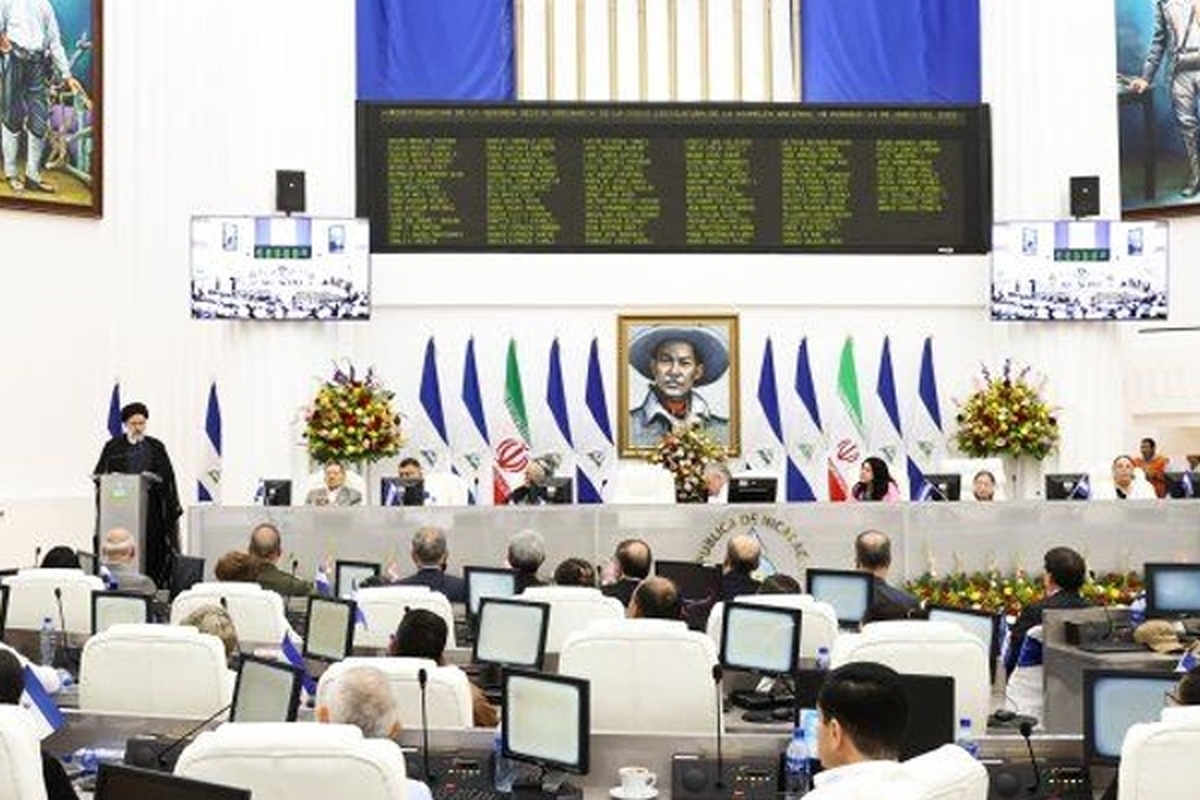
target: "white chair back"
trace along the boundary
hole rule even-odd
[[[423,480],[427,496],[426,504],[433,506],[465,506],[469,504],[469,492],[468,485],[462,477],[448,472],[427,473]]]
[[[100,578],[77,569],[44,568],[32,568],[4,578],[3,583],[9,587],[9,600],[6,626],[15,629],[39,629],[47,616],[51,619],[56,630],[63,626],[55,590],[60,590],[62,611],[67,633],[87,636],[91,631],[91,596],[93,591],[104,591],[106,587]]]
[[[20,706],[0,705],[0,797],[4,800],[48,800],[43,778],[40,745],[30,713]]]
[[[322,705],[341,674],[355,667],[370,667],[381,670],[388,678],[392,693],[397,702],[403,727],[410,730],[419,730],[421,726],[421,708],[419,671],[424,668],[427,674],[426,701],[429,728],[452,729],[470,728],[473,724],[473,706],[469,681],[464,671],[456,666],[438,666],[433,660],[417,658],[369,658],[351,657],[331,665],[322,675],[318,683],[317,702]]]
[[[394,741],[382,739],[364,739],[360,730],[355,726],[304,722],[287,723],[227,723],[215,730],[202,733],[180,755],[174,771],[179,776],[249,789],[255,800],[289,800],[312,797],[339,797],[357,800],[390,800],[407,797],[405,764],[402,752]]]
[[[1118,795],[1121,800],[1160,800],[1164,798],[1179,798],[1196,796],[1196,778],[1193,772],[1196,756],[1200,751],[1200,706],[1164,707],[1159,722],[1134,724],[1126,732],[1122,747],[1118,779]]]
[[[907,800],[988,800],[989,780],[987,769],[958,745],[948,744],[934,750],[901,763],[901,776],[896,787],[898,791],[886,791],[888,797],[901,797]]]
[[[241,646],[278,646],[287,634],[299,641],[286,619],[282,597],[278,593],[263,588],[255,583],[233,582],[201,582],[180,593],[171,604],[170,624],[177,625],[193,611],[207,605],[224,605],[233,623]]]
[[[605,596],[599,589],[568,586],[527,587],[519,597],[531,601],[548,603],[550,607],[546,646],[546,652],[560,652],[568,634],[585,629],[591,622],[625,618],[625,609],[616,598]]]
[[[209,716],[231,702],[235,676],[227,667],[224,646],[218,637],[201,633],[192,627],[148,624],[117,624],[89,639],[83,649],[80,672],[79,705],[82,711],[92,712],[190,718],[200,719]]]
[[[665,620],[622,619],[591,623],[585,630],[570,634],[563,645],[559,660],[559,674],[589,679],[590,685],[591,728],[595,732],[712,733],[723,721],[717,712],[712,668],[717,662],[716,648],[705,634],[688,630],[685,623]]]
[[[675,486],[674,477],[670,471],[658,465],[634,462],[619,464],[612,478],[612,502],[618,504],[675,504]]]
[[[839,631],[836,613],[830,603],[818,601],[810,594],[759,594],[739,596],[736,602],[797,609],[802,612],[800,656],[806,658],[815,658],[819,648],[824,647],[831,649]],[[706,631],[720,652],[720,648],[725,602],[721,601],[714,605],[709,617]]]
[[[861,633],[839,635],[831,651],[831,668],[850,662],[869,661],[883,664],[903,673],[951,676],[955,682],[955,715],[957,719],[970,718],[974,735],[983,735],[986,731],[991,695],[988,662],[989,655],[983,642],[954,623],[910,620],[872,622],[864,626]]]
[[[385,586],[360,588],[354,597],[366,623],[356,625],[354,633],[355,646],[386,648],[408,609],[424,608],[437,614],[446,622],[448,630],[446,648],[457,648],[453,610],[450,602],[445,595],[426,586]]]

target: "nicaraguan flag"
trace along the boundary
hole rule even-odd
[[[932,346],[932,337],[927,337],[923,345],[918,384],[918,399],[909,418],[906,440],[910,493],[910,500],[926,500],[932,490],[924,475],[937,472],[945,455],[946,445]]]
[[[850,498],[852,488],[859,479],[860,464],[865,456],[866,442],[866,427],[855,360],[853,337],[846,337],[839,360],[837,394],[839,399],[830,426],[829,436],[831,469],[830,474],[830,501],[845,501]]]
[[[444,444],[449,444],[437,367],[435,341],[432,335],[428,340],[425,351],[419,394],[420,402],[432,426]]]
[[[507,350],[503,403],[507,413],[501,417],[501,424],[493,449],[493,501],[495,505],[502,505],[506,503],[513,490],[523,482],[525,469],[529,460],[530,432],[527,409],[525,402],[516,342],[511,338]]]
[[[816,499],[808,482],[788,452],[787,441],[783,428],[780,400],[773,351],[773,342],[769,336],[765,344],[760,374],[757,396],[764,417],[767,423],[784,453],[785,469],[786,500],[790,502],[800,501],[810,502]]]
[[[905,496],[905,486],[907,482],[907,468],[890,345],[890,337],[885,336],[882,347],[876,385],[875,400],[879,411],[871,415],[872,425],[870,431],[869,450],[887,463],[890,476],[899,488],[901,496]]]
[[[317,565],[314,577],[314,587],[319,595],[328,597],[333,595],[333,585],[323,563]]]
[[[123,433],[123,424],[121,418],[121,406],[119,385],[119,381],[115,381],[111,391],[107,419],[107,428],[110,438],[117,438]]]
[[[205,420],[204,457],[205,466],[198,480],[197,491],[198,501],[202,503],[219,503],[221,494],[222,450],[222,423],[216,381],[210,385]]]
[[[30,666],[26,664],[23,669],[24,689],[19,701],[20,705],[28,710],[33,718],[35,730],[40,740],[44,740],[66,724],[64,716]]]
[[[461,399],[477,435],[473,444],[461,443],[455,451],[455,457],[460,473],[468,480],[471,505],[480,503],[484,497],[491,497],[491,492],[480,492],[480,475],[486,471],[490,487],[491,438],[489,432],[480,385],[473,337],[468,340],[465,352],[461,395]]]
[[[317,689],[317,683],[308,673],[303,656],[289,636],[285,634],[282,639],[280,646],[281,654],[288,663],[302,671],[302,689],[311,697],[315,697]]]
[[[555,423],[555,428],[561,436],[561,441],[549,452],[559,457],[558,474],[565,476],[573,475],[576,465],[574,440],[571,427],[562,366],[560,341],[556,337],[550,347],[547,381],[546,398],[547,406]]]
[[[1200,661],[1197,657],[1194,647],[1187,650],[1182,656],[1176,666],[1174,671],[1178,673],[1185,673],[1190,671],[1195,668]]]
[[[789,453],[804,476],[806,482],[812,489],[815,499],[828,499],[831,480],[835,467],[828,451],[828,444],[825,436],[810,362],[807,337],[800,342],[797,352],[794,387],[796,396],[804,410],[794,416],[798,421],[797,429],[793,433],[794,444]],[[801,499],[789,495],[789,500]]]
[[[616,456],[614,441],[605,392],[605,385],[599,355],[598,339],[594,336],[589,349],[586,376],[585,399],[586,414],[581,429],[577,450],[581,455],[576,467],[576,501],[583,504],[596,504],[604,502],[604,491],[608,483]]]

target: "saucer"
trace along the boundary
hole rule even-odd
[[[658,787],[649,787],[643,791],[638,793],[626,793],[621,786],[610,788],[609,795],[617,800],[650,800],[658,795]]]

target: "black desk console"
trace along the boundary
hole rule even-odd
[[[1032,765],[1028,763],[990,763],[986,765],[989,773],[989,800],[1007,800],[1011,798],[1022,798],[1026,800],[1093,800],[1093,791],[1088,769],[1079,761],[1039,761],[1041,779],[1039,784]]]
[[[717,759],[687,754],[677,754],[672,757],[671,797],[675,800],[728,800],[733,797],[742,800],[775,800],[780,790],[778,784],[779,758],[752,757],[748,758],[729,758],[724,761],[721,785],[717,786]]]

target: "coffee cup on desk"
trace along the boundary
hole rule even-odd
[[[628,766],[620,769],[619,773],[621,784],[621,793],[626,797],[631,798],[646,797],[654,791],[657,775],[646,768],[637,766]]]

